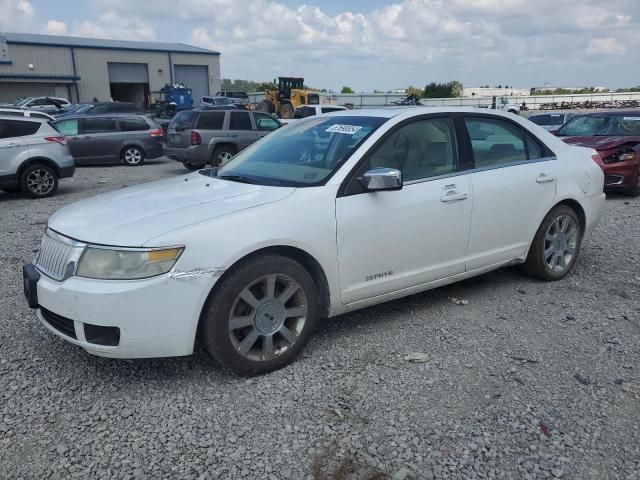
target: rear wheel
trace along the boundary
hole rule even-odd
[[[121,157],[124,163],[130,166],[137,166],[143,163],[145,158],[145,154],[143,150],[139,147],[135,146],[129,146],[124,148],[121,154]]]
[[[259,112],[267,113],[271,114],[274,113],[275,109],[273,103],[267,100],[262,100],[256,107],[256,111]]]
[[[183,164],[188,170],[193,171],[199,170],[205,167],[205,164],[193,164],[189,162],[185,161],[184,160]]]
[[[20,190],[24,193],[35,198],[43,198],[53,195],[57,189],[58,185],[58,176],[54,169],[46,165],[37,164],[29,166],[25,169],[20,178]]]
[[[289,119],[293,118],[294,112],[293,106],[289,103],[283,103],[281,106],[280,110],[280,114],[281,118],[288,119]]]
[[[318,313],[318,295],[314,282],[308,272],[298,263],[287,257],[269,254],[247,261],[227,273],[220,282],[206,307],[202,333],[204,342],[209,353],[224,366],[244,375],[253,375],[267,372],[283,367],[295,358],[310,338]]]
[[[573,267],[578,255],[582,238],[582,228],[578,217],[575,211],[566,205],[559,205],[550,211],[538,229],[530,248],[526,261],[523,266],[525,273],[537,278],[547,281],[554,281],[563,278]]]
[[[237,153],[235,148],[229,145],[222,145],[224,146],[219,146],[215,148],[212,156],[212,164],[215,166],[219,166],[223,164],[230,159]]]

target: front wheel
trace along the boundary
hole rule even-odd
[[[130,166],[137,166],[143,163],[145,158],[145,154],[143,150],[139,147],[135,146],[130,146],[123,149],[121,156],[124,163]]]
[[[204,342],[209,353],[224,366],[243,375],[255,375],[271,371],[285,366],[297,356],[309,339],[318,316],[318,294],[314,281],[306,270],[297,262],[287,257],[271,254],[249,260],[230,271],[220,281],[206,306],[202,332]]]
[[[525,273],[545,281],[553,281],[561,279],[568,274],[575,264],[579,251],[582,238],[582,228],[576,212],[570,207],[560,204],[549,212],[538,229],[530,248],[527,258],[523,266]]]

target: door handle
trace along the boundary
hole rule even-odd
[[[468,198],[468,194],[465,192],[455,193],[457,192],[450,192],[440,198],[441,202],[449,202],[460,201],[464,200]]]
[[[544,173],[540,174],[536,180],[537,183],[542,184],[553,182],[555,181],[555,177],[554,177]]]
[[[20,145],[19,143],[9,143],[5,146],[8,147],[16,147]]]
[[[231,138],[233,138],[237,137],[237,134],[229,134],[228,136]]]

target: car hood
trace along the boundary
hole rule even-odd
[[[96,196],[68,206],[58,211],[49,219],[48,226],[59,233],[77,240],[90,243],[119,246],[142,246],[153,238],[168,232],[221,216],[281,200],[291,194],[296,188],[253,185],[218,179],[196,173],[126,188]]]
[[[629,144],[640,143],[640,136],[612,136],[608,137],[602,136],[570,136],[566,137],[559,137],[566,143],[573,145],[588,147],[601,151],[609,150],[622,145]]]

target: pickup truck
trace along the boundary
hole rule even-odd
[[[347,110],[347,108],[343,106],[333,105],[303,105],[297,107],[294,111],[293,119],[279,119],[280,123],[287,124],[296,120],[312,116],[319,115],[336,111],[340,111]]]

